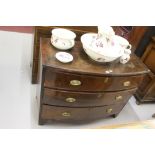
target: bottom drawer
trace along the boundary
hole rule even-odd
[[[82,108],[77,108],[63,107],[59,107],[47,105],[42,105],[42,107],[40,115],[40,119],[43,120],[62,120],[60,121],[66,120],[71,121],[73,120],[78,121],[93,120],[95,119],[107,117],[114,114],[118,114],[121,111],[125,104],[115,104],[117,105],[112,105],[100,107],[96,107]]]

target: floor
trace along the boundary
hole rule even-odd
[[[112,118],[102,119],[91,123],[85,124],[78,124],[76,125],[70,124],[54,123],[50,125],[38,126],[38,115],[39,105],[37,102],[36,97],[37,85],[31,85],[31,69],[30,65],[32,57],[33,45],[33,36],[32,34],[12,32],[0,31],[0,75],[1,73],[0,80],[0,128],[18,128],[22,129],[23,128],[34,129],[41,128],[39,129],[66,128],[94,128],[106,125],[133,122],[140,120],[144,120],[151,119],[152,114],[155,113],[155,104],[150,104],[136,105],[134,96],[133,98],[132,96],[128,103],[120,113],[117,118]]]

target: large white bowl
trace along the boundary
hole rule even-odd
[[[57,48],[62,50],[66,50],[71,48],[75,45],[75,41],[74,40],[76,36],[77,35],[73,32],[69,30],[61,28],[56,28],[52,30],[51,33],[52,33],[51,40],[52,45]]]
[[[101,63],[107,62],[111,62],[122,56],[123,52],[120,47],[121,46],[116,46],[108,48],[103,48],[102,50],[98,48],[94,48],[90,45],[92,45],[93,38],[94,38],[98,35],[95,33],[87,33],[81,36],[81,40],[83,47],[84,50],[89,57],[94,60],[98,62],[103,62]]]

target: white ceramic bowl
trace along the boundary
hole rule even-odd
[[[50,32],[52,33],[51,40],[52,45],[57,48],[62,50],[66,50],[71,48],[75,45],[75,41],[74,40],[76,36],[77,35],[73,32],[69,30],[61,28],[58,28],[54,29]]]
[[[128,40],[120,36],[116,35],[115,34],[112,38],[114,42],[117,42],[122,48],[126,49],[130,49],[131,51],[132,46],[133,45],[129,44]]]
[[[109,48],[105,48],[101,50],[101,49],[94,48],[90,45],[92,45],[92,40],[98,35],[95,33],[87,33],[81,36],[81,40],[83,47],[84,50],[89,57],[94,60],[98,62],[103,62],[101,63],[107,62],[111,62],[122,56],[123,52],[119,46],[115,46],[115,48],[113,47]]]

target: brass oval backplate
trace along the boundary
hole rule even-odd
[[[119,95],[115,97],[116,100],[119,101],[117,100],[122,100],[124,98],[120,95]]]
[[[130,86],[131,82],[129,81],[125,81],[123,84],[125,87]]]
[[[107,113],[111,113],[113,109],[111,108],[110,108],[106,110]]]
[[[72,103],[76,101],[76,99],[74,98],[68,97],[67,99],[66,97],[66,102]]]
[[[72,115],[68,112],[64,112],[63,111],[62,116],[66,117],[70,117]]]
[[[81,85],[81,81],[77,80],[71,80],[70,83],[70,85],[74,86],[78,86]]]

